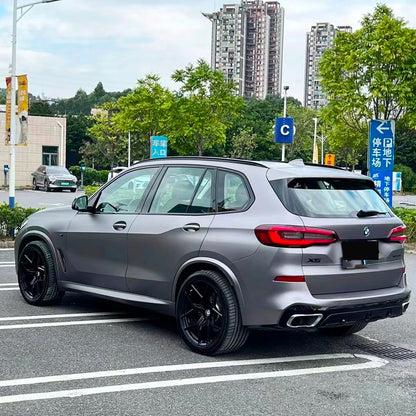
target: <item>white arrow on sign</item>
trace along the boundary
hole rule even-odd
[[[383,126],[387,123],[386,121],[382,121],[381,124],[379,124],[376,128],[380,134],[384,134],[384,131],[389,131],[390,129],[391,128],[387,126]]]

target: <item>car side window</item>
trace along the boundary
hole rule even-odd
[[[96,204],[96,212],[108,214],[121,213],[136,213],[138,207],[152,179],[158,170],[158,168],[144,168],[146,169],[135,170],[123,175],[121,175],[105,188],[103,190]]]
[[[206,169],[197,167],[170,167],[167,170],[158,188],[151,205],[149,212],[162,214],[173,213],[184,213],[189,212],[191,204],[196,196],[195,204],[192,204],[196,212],[205,212],[204,209],[209,210],[208,203],[203,199],[207,195],[211,199],[209,180],[209,176],[205,176]],[[200,202],[206,204],[205,207],[197,205]]]
[[[232,172],[221,171],[219,172],[218,189],[218,212],[229,211],[237,211],[245,209],[250,204],[250,194],[243,177]]]

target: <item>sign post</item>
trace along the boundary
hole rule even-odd
[[[390,207],[392,207],[393,201],[393,180],[394,158],[394,143],[395,125],[393,120],[371,120],[369,130],[368,166],[371,178],[375,181],[376,188]]]
[[[82,163],[80,164],[81,180],[81,188],[83,188],[84,184],[84,172],[86,171],[86,167],[84,163]]]

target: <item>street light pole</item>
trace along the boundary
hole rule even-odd
[[[313,146],[313,150],[312,163],[318,163],[317,159],[317,155],[315,154],[316,148],[317,130],[317,128],[318,118],[315,117],[313,118],[314,122],[314,135]]]
[[[322,136],[320,137],[321,145],[321,163],[323,166],[324,162],[324,143],[327,138],[328,137]]]
[[[11,87],[10,92],[11,96],[10,103],[10,108],[11,112],[10,117],[10,165],[9,188],[9,207],[14,209],[15,205],[15,189],[16,167],[16,126],[16,64],[17,22],[36,4],[56,2],[61,0],[41,0],[29,3],[17,7],[17,0],[13,0],[13,16],[12,39],[12,52],[11,75]],[[21,15],[17,17],[17,10],[21,10]]]

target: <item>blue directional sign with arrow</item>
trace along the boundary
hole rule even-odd
[[[394,166],[394,122],[390,120],[385,121],[377,120],[371,120],[370,123],[369,152],[369,168],[370,172],[379,171],[393,170]]]

